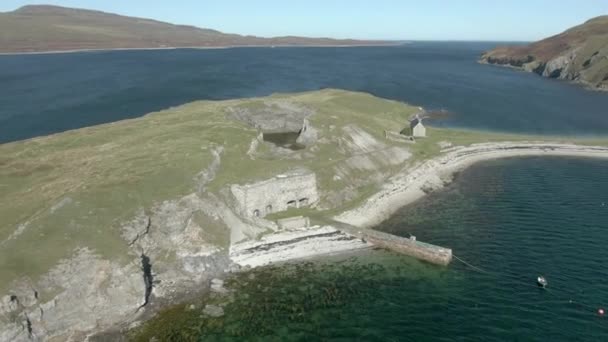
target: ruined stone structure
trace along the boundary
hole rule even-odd
[[[242,185],[232,185],[231,190],[232,194],[236,200],[240,214],[245,217],[263,217],[271,213],[284,211],[290,208],[298,208],[312,205],[317,202],[319,198],[317,188],[316,174],[307,170],[298,170],[286,174],[282,174],[260,182]]]

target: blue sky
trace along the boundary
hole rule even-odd
[[[10,11],[27,4],[45,3],[73,7],[95,9],[127,15],[143,17],[176,23],[216,29],[224,32],[265,36],[290,35],[323,36],[342,38],[418,40],[513,40],[526,41],[540,39],[560,32],[569,27],[579,24],[592,17],[608,14],[608,0],[510,0],[504,1],[482,0],[377,0],[369,1],[347,0],[314,0],[300,1],[258,0],[252,1],[240,0],[219,0],[215,1],[193,0],[154,1],[148,0],[44,0],[38,1],[16,0],[0,0],[0,11]]]

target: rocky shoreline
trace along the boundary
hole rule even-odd
[[[229,253],[230,261],[222,271],[209,273],[207,279],[196,287],[168,298],[155,298],[154,306],[147,308],[145,313],[133,320],[119,324],[109,329],[90,334],[86,337],[86,341],[127,341],[128,333],[153,317],[158,312],[167,307],[173,307],[181,303],[189,303],[196,302],[201,298],[212,298],[214,302],[197,308],[195,304],[190,304],[191,310],[200,309],[204,316],[215,317],[220,317],[224,314],[223,307],[230,303],[230,294],[234,291],[224,286],[224,279],[228,279],[234,274],[249,271],[254,268],[284,263],[290,261],[300,260],[309,258],[367,249],[373,247],[369,243],[345,233],[331,226],[312,226],[312,227],[290,230],[267,235],[258,240],[241,242],[231,247]]]
[[[421,163],[411,168],[407,168],[402,172],[389,180],[378,193],[370,197],[359,207],[336,216],[335,220],[361,227],[372,227],[387,219],[399,209],[423,197],[428,193],[442,188],[452,180],[454,174],[480,161],[513,157],[538,156],[559,156],[608,158],[608,148],[599,146],[585,146],[570,144],[533,142],[527,143],[519,143],[506,142],[502,143],[488,143],[474,144],[468,147],[452,147],[445,149],[441,155]]]
[[[549,68],[545,63],[533,62],[523,62],[516,59],[514,60],[506,58],[502,59],[483,56],[478,62],[482,64],[492,65],[512,69],[519,71],[533,73],[546,78],[560,79],[593,91],[608,92],[608,87],[601,85],[594,84],[583,79],[577,75],[571,75],[566,73],[562,74],[561,71],[557,74],[554,69]]]
[[[241,243],[231,247],[230,256],[232,262],[242,267],[250,268],[259,267],[292,260],[314,257],[327,254],[331,254],[373,247],[370,243],[361,240],[331,226],[316,226],[305,228],[268,235],[257,241],[249,241]]]

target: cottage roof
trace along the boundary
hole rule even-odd
[[[410,128],[414,128],[415,127],[419,124],[422,124],[422,117],[421,119],[417,113],[414,119],[410,120]]]

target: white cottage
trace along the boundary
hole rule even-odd
[[[414,119],[410,121],[410,132],[411,136],[416,137],[426,137],[426,129],[422,123],[422,118],[420,118],[418,114],[417,114]]]

